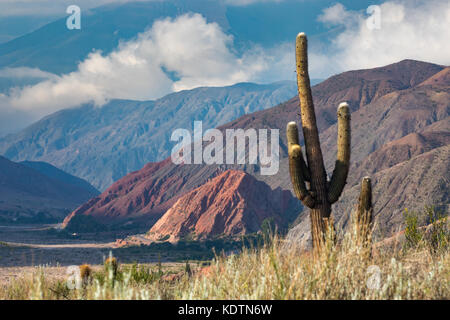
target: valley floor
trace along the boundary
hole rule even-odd
[[[0,269],[7,267],[66,266],[84,264],[99,265],[109,256],[110,252],[123,263],[149,263],[177,261],[189,258],[188,254],[196,253],[189,250],[185,256],[179,252],[162,248],[150,248],[146,246],[136,246],[128,248],[116,248],[115,240],[124,236],[124,234],[112,233],[107,233],[99,235],[85,235],[81,237],[76,234],[73,238],[53,232],[55,225],[18,225],[16,226],[0,226]]]

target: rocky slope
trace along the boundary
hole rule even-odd
[[[99,192],[85,181],[67,174],[56,168],[44,163],[16,163],[0,156],[0,221],[5,222],[38,222],[54,220],[59,221],[72,210],[89,199],[99,194]]]
[[[165,239],[169,241],[176,241],[182,238],[203,239],[224,235],[230,236],[241,235],[259,231],[264,219],[271,219],[279,227],[286,227],[298,213],[299,205],[290,192],[279,189],[273,190],[264,183],[241,171],[227,170],[203,185],[181,196],[172,206],[157,222],[149,231],[147,237],[152,240]]]
[[[377,69],[356,71],[335,76],[314,87],[313,92],[315,98],[317,117],[322,124],[321,141],[328,173],[332,172],[336,154],[336,125],[326,118],[327,110],[335,110],[341,99],[350,98],[356,90],[352,78],[364,79],[358,82],[362,91],[366,84],[384,75],[384,81],[376,81],[369,99],[365,94],[354,95],[352,119],[352,163],[347,185],[342,198],[333,209],[338,221],[344,222],[357,198],[356,192],[361,177],[368,174],[374,177],[374,190],[376,198],[375,215],[387,234],[393,231],[401,220],[401,211],[405,208],[419,210],[425,205],[424,198],[448,212],[448,169],[449,159],[444,149],[449,144],[450,84],[444,81],[433,81],[430,86],[424,76],[442,78],[437,74],[445,68],[431,64],[406,60],[396,64]],[[239,169],[266,183],[273,189],[280,188],[291,191],[286,155],[285,125],[292,120],[299,120],[298,98],[294,98],[273,108],[246,115],[219,128],[223,131],[229,128],[255,128],[280,129],[280,168],[278,174],[271,176],[262,176],[258,165],[185,165],[175,166],[169,160],[155,164],[149,164],[141,170],[120,180],[101,196],[99,202],[85,204],[81,211],[93,216],[106,217],[112,209],[124,212],[130,207],[129,215],[138,212],[143,216],[152,216],[156,212],[161,215],[172,206],[180,197],[205,183],[227,169]],[[306,214],[299,219],[302,230],[309,230],[304,225],[308,223]],[[350,83],[349,94],[341,87],[340,83]],[[404,195],[409,192],[421,201],[412,201]],[[140,198],[146,199],[135,206],[135,199]],[[104,219],[111,223],[116,219]],[[405,184],[412,184],[406,190]],[[398,85],[398,89],[393,89],[394,84]]]
[[[46,117],[18,133],[0,139],[0,154],[15,161],[31,160],[48,162],[72,174],[87,180],[100,190],[104,190],[115,181],[133,171],[140,169],[148,162],[163,160],[169,155],[174,143],[169,140],[173,131],[178,128],[193,130],[193,121],[203,120],[203,130],[216,127],[248,113],[272,107],[292,97],[296,92],[295,82],[287,81],[263,85],[243,83],[227,87],[205,87],[171,94],[155,101],[130,101],[114,100],[100,108],[89,105],[78,108],[62,110]]]

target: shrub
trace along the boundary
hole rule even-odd
[[[106,226],[103,225],[98,222],[91,216],[83,215],[82,213],[71,218],[69,222],[65,228],[68,232],[77,232],[88,233],[99,232],[107,230]]]
[[[126,273],[129,272],[130,278],[133,283],[138,284],[149,284],[153,283],[161,278],[162,272],[156,271],[149,267],[147,267],[143,265],[139,265],[136,263],[134,263],[129,270],[125,270],[122,272]]]
[[[450,232],[447,226],[448,224],[447,217],[440,213],[441,212],[436,212],[434,206],[426,206],[425,209],[426,216],[427,218],[427,222],[430,226],[426,233],[425,238],[427,242],[429,249],[434,253],[436,253],[445,250],[449,247],[450,241]]]
[[[404,213],[405,225],[406,223],[405,230],[405,247],[408,248],[418,247],[419,245],[423,239],[423,234],[419,229],[419,217],[417,213],[415,212],[409,212],[407,208],[406,207]]]
[[[60,299],[69,299],[70,295],[70,290],[67,286],[67,283],[64,281],[56,281],[55,284],[48,288],[55,296],[55,299],[59,300]]]
[[[450,232],[448,228],[448,224],[447,217],[439,212],[436,212],[434,206],[425,206],[423,214],[412,212],[410,213],[406,208],[404,214],[406,226],[405,231],[405,248],[418,248],[422,246],[427,248],[433,253],[437,253],[447,249],[450,243]],[[425,226],[420,227],[421,223]]]

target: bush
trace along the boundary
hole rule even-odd
[[[73,216],[70,220],[65,229],[66,230],[70,232],[76,232],[91,233],[105,231],[107,230],[106,226],[98,222],[91,216],[80,214]]]
[[[421,214],[414,212],[409,212],[406,208],[404,214],[406,227],[405,228],[405,248],[416,248],[425,247],[433,253],[437,253],[447,249],[450,243],[450,232],[448,228],[448,224],[447,217],[439,212],[436,212],[434,206],[426,206],[423,213]]]
[[[448,228],[448,224],[447,217],[439,212],[435,212],[435,208],[432,206],[427,206],[425,210],[427,218],[427,222],[430,226],[426,233],[425,238],[431,251],[434,253],[440,252],[447,249],[450,243],[450,232]]]
[[[415,212],[409,212],[407,208],[405,208],[404,215],[406,227],[405,228],[405,240],[406,240],[405,244],[406,248],[409,248],[416,247],[420,244],[423,239],[423,234],[419,229],[419,215]]]
[[[162,275],[162,271],[160,270],[156,270],[156,271],[149,267],[148,267],[134,263],[129,270],[130,278],[135,284],[150,284],[155,282],[156,281],[160,280],[160,279]],[[124,270],[125,274],[128,270]]]

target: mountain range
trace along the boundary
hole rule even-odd
[[[98,195],[99,191],[83,180],[68,174],[44,162],[34,162],[28,161],[20,163],[13,162],[5,158],[0,156],[0,221],[9,223],[14,222],[53,222],[60,221],[72,210],[89,199]]]
[[[450,96],[449,67],[411,60],[405,60],[398,63],[374,69],[351,71],[334,76],[313,87],[313,94],[320,131],[320,138],[327,169],[330,173],[335,161],[337,133],[335,112],[338,104],[347,100],[352,110],[352,142],[350,174],[343,195],[333,209],[336,222],[345,226],[356,199],[361,176],[370,175],[373,179],[375,218],[381,234],[393,234],[403,223],[402,211],[406,208],[413,210],[422,210],[425,205],[434,205],[446,214],[449,210],[449,190]],[[121,225],[135,219],[148,222],[148,231],[154,225],[160,230],[166,230],[162,218],[170,212],[171,222],[180,219],[179,201],[186,203],[184,197],[206,184],[230,169],[243,171],[270,186],[273,191],[279,188],[292,192],[287,163],[287,146],[284,128],[288,122],[294,120],[299,121],[299,100],[296,96],[290,100],[272,108],[248,114],[219,127],[222,132],[229,128],[280,129],[280,171],[274,176],[262,176],[258,165],[174,165],[169,158],[160,162],[147,164],[143,168],[120,179],[99,196],[92,199],[76,210],[64,221],[67,225],[74,216],[90,216],[103,223]],[[298,224],[290,233],[305,237],[308,231],[308,218],[305,210],[297,219]],[[173,217],[178,211],[178,218]]]
[[[269,108],[291,98],[296,92],[296,84],[290,80],[271,84],[261,85],[250,83],[242,83],[227,87],[204,87],[173,93],[155,101],[135,101],[113,100],[100,108],[89,104],[76,108],[62,110],[47,116],[16,134],[9,135],[0,139],[0,154],[14,161],[23,161],[27,160],[47,162],[69,173],[86,180],[100,190],[104,190],[116,180],[133,171],[140,169],[148,162],[163,160],[168,156],[176,143],[170,141],[171,133],[178,128],[193,130],[193,121],[202,120],[204,130],[224,124],[245,114]]]

